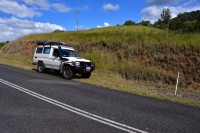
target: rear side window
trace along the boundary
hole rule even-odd
[[[49,54],[50,53],[50,49],[52,48],[49,47],[44,47],[43,54]]]
[[[43,48],[42,47],[38,47],[36,51],[36,53],[42,53]]]

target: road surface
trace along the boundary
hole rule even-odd
[[[172,133],[178,132],[195,133],[200,132],[200,108],[196,108],[192,107],[145,97],[121,92],[110,90],[105,88],[62,79],[61,77],[24,70],[0,64],[0,133],[14,133],[12,132],[20,133],[34,132],[49,133],[72,133],[76,132],[109,133],[133,132]]]

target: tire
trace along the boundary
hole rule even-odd
[[[64,79],[68,79],[68,80],[72,79],[74,75],[70,67],[65,67],[63,70],[62,75]]]
[[[37,70],[39,73],[43,73],[45,69],[45,67],[43,63],[44,62],[39,62],[37,65]]]
[[[90,78],[91,74],[91,72],[87,72],[89,73],[85,73],[80,76],[83,78]]]

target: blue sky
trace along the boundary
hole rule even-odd
[[[76,26],[77,12],[79,12],[78,18],[79,22],[79,29],[82,30],[93,28],[98,28],[110,26],[114,26],[118,24],[123,24],[127,20],[132,20],[136,22],[140,22],[142,20],[150,20],[153,24],[160,16],[161,10],[164,8],[169,8],[172,12],[172,17],[176,17],[180,13],[193,11],[200,10],[200,0],[0,0],[0,41],[13,40],[17,38],[28,34],[37,33],[51,32],[57,29],[70,31],[72,30],[76,30]]]

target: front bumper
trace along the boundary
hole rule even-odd
[[[80,62],[80,66],[75,66],[74,68],[74,72],[80,74],[86,73],[90,73],[95,70],[95,63],[91,62]]]

